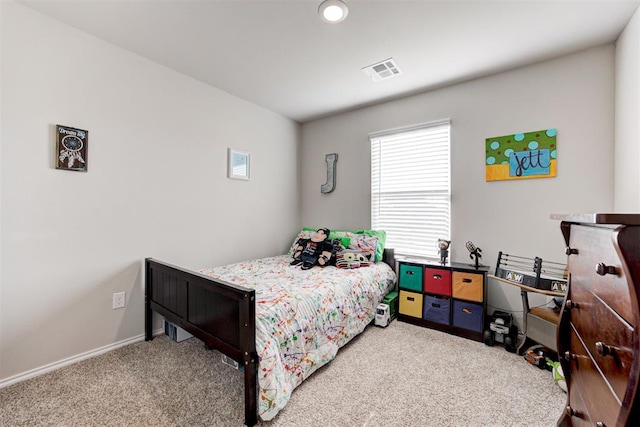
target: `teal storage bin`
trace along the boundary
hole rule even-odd
[[[399,288],[418,292],[422,292],[423,286],[423,267],[420,265],[414,265],[401,263],[400,266],[399,284]]]

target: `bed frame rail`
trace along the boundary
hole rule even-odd
[[[245,425],[252,426],[257,423],[257,374],[258,362],[255,344],[255,291],[159,261],[147,257],[145,261],[145,341],[153,340],[152,325],[152,311],[156,312],[200,339],[210,348],[218,350],[244,366],[245,410]]]

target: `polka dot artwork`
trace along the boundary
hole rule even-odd
[[[556,129],[552,128],[544,130],[494,137],[485,139],[486,160],[485,164],[486,176],[486,181],[527,179],[534,178],[547,178],[556,176],[557,160],[557,154]]]

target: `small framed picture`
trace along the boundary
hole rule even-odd
[[[88,135],[88,131],[61,125],[56,125],[56,152],[57,156],[56,165],[56,169],[87,172]]]
[[[228,178],[235,179],[246,180],[250,180],[250,155],[249,153],[236,150],[229,148],[228,151]]]

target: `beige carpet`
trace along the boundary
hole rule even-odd
[[[532,366],[521,357],[507,352],[501,347],[488,347],[481,343],[395,321],[387,328],[368,327],[365,332],[340,351],[336,359],[295,390],[289,403],[273,421],[259,425],[266,426],[554,426],[564,407],[566,396],[552,380],[551,373]],[[140,342],[0,390],[0,426],[243,426],[243,378],[241,373],[221,363],[219,353],[206,350],[201,342],[193,338],[177,344],[160,335],[150,343]]]

